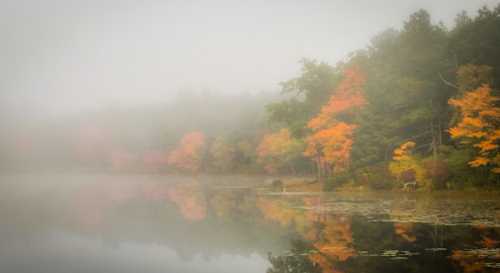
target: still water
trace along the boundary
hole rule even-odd
[[[215,273],[234,272],[456,272],[500,272],[500,198],[498,194],[481,192],[469,193],[350,193],[278,192],[265,184],[265,178],[228,176],[218,177],[75,175],[4,175],[0,177],[0,272],[45,272],[49,273],[96,272],[110,273],[117,272],[211,272]]]

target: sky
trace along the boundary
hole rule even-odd
[[[428,10],[435,22],[441,21],[450,27],[457,12],[465,10],[472,15],[482,5],[495,6],[500,0],[352,0],[348,1],[334,0],[268,0],[236,1],[212,0],[208,1],[172,0],[0,0],[0,30],[3,40],[0,46],[0,97],[4,108],[18,110],[28,108],[38,112],[63,114],[69,111],[85,111],[113,105],[130,106],[167,101],[180,92],[191,90],[209,90],[215,92],[256,92],[279,90],[279,83],[298,74],[300,70],[299,60],[303,58],[315,59],[333,64],[345,58],[349,52],[365,47],[373,36],[389,27],[400,28],[409,14],[421,8]]]

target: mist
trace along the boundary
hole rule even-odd
[[[0,269],[1,273],[156,272],[245,272],[288,273],[365,272],[370,273],[423,272],[428,273],[497,272],[500,265],[500,0],[351,0],[200,1],[182,0],[0,0],[0,220]]]
[[[187,90],[208,90],[225,93],[276,91],[279,83],[291,77],[300,70],[299,60],[303,58],[317,59],[333,64],[346,59],[349,53],[368,45],[372,36],[388,28],[400,28],[403,17],[420,8],[428,10],[435,21],[450,25],[458,11],[465,10],[473,14],[481,5],[492,5],[497,1],[395,1],[390,4],[371,1],[253,1],[246,3],[230,1],[49,1],[2,1],[1,18],[4,41],[0,49],[3,61],[1,67],[3,107],[15,111],[35,111],[36,115],[45,114],[64,115],[69,112],[94,110],[114,105],[127,106],[144,105],[171,100],[178,93]]]

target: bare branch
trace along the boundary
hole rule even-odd
[[[446,80],[441,74],[442,73],[438,73],[440,78],[443,82],[445,84],[456,89],[458,89],[458,87],[452,83]]]

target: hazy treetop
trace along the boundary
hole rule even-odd
[[[166,100],[179,91],[191,89],[206,89],[225,92],[237,92],[275,90],[279,82],[288,79],[300,69],[299,60],[304,57],[335,63],[352,51],[364,47],[374,35],[390,27],[399,28],[410,13],[422,8],[429,11],[434,21],[442,21],[450,27],[457,12],[465,10],[472,14],[483,5],[493,6],[497,0],[458,1],[454,0],[333,1],[218,1],[91,0],[85,1],[57,0],[2,0],[0,4],[0,29],[3,39],[0,49],[1,64],[0,97],[7,108],[29,107],[30,109],[60,113],[69,110],[94,108],[113,104],[126,105],[149,103]]]

